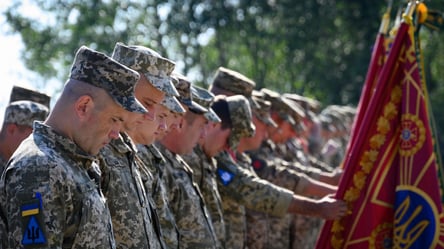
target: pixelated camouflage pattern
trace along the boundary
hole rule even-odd
[[[176,89],[178,90],[179,94],[178,100],[185,105],[191,110],[198,113],[202,114],[208,112],[208,109],[205,108],[199,104],[194,101],[193,98],[191,90],[191,83],[188,78],[181,74],[176,72],[173,72],[172,77],[176,78],[177,80]]]
[[[288,122],[293,126],[297,125],[296,124],[296,120],[293,117],[296,115],[295,112],[300,111],[293,106],[296,106],[291,104],[290,100],[283,98],[279,93],[272,90],[266,88],[262,88],[260,91],[263,93],[264,99],[271,102],[271,110],[275,112],[284,120]],[[304,115],[303,110],[301,115]]]
[[[192,85],[191,88],[192,96],[194,101],[208,110],[204,115],[206,119],[212,122],[217,122],[215,123],[221,122],[221,120],[211,107],[212,102],[213,103],[215,95],[207,90],[197,86]]]
[[[5,216],[2,211],[2,208],[0,208],[0,248],[6,248],[7,244],[7,237],[6,224],[5,219],[4,221]],[[6,167],[7,163],[7,159],[6,161],[1,155],[0,158],[0,176]],[[0,199],[1,201],[1,196]]]
[[[166,190],[164,175],[165,159],[155,145],[139,145],[137,147],[138,151],[137,156],[144,164],[143,170],[141,170],[142,174],[142,178],[147,191],[154,199],[159,220],[162,236],[167,248],[171,249],[175,249],[179,248],[179,234],[173,213],[169,206],[168,197]]]
[[[227,104],[230,114],[230,118],[232,123],[232,127],[231,132],[228,139],[228,143],[231,149],[235,150],[239,142],[242,137],[252,137],[255,132],[255,127],[252,120],[252,114],[248,100],[244,96],[240,95],[226,97]]]
[[[216,87],[233,93],[234,94],[238,94],[243,95],[247,97],[250,97],[253,89],[255,88],[256,84],[254,81],[248,78],[240,73],[233,70],[222,67],[219,67],[216,72],[212,83],[210,87],[210,91],[212,91],[211,88]]]
[[[13,86],[13,87],[10,94],[9,103],[21,100],[27,100],[39,103],[45,106],[46,106],[49,110],[51,97],[46,94],[42,93],[38,91],[18,86]]]
[[[166,160],[164,176],[170,207],[173,212],[179,232],[179,248],[216,248],[219,244],[213,227],[211,218],[207,209],[199,188],[193,181],[193,174],[192,170],[179,155],[173,153],[159,143],[158,148]]]
[[[135,148],[130,139],[126,134],[122,133],[119,138],[113,140],[100,151],[102,191],[107,199],[113,225],[117,248],[164,248],[163,241],[160,237],[160,227],[158,227],[157,215],[152,198],[145,190],[139,167],[136,163],[135,158]]]
[[[163,57],[157,52],[150,48],[134,45],[126,45],[122,43],[116,43],[112,56],[112,58],[138,72],[144,74],[147,79],[158,89],[171,96],[177,96],[179,95],[172,81],[170,76],[175,67],[175,62]]]
[[[147,111],[137,100],[134,95],[134,86],[141,76],[137,72],[131,69],[102,53],[93,50],[85,46],[83,46],[78,49],[68,78],[84,82],[103,89],[113,98],[115,102],[128,111],[133,112],[146,113]]]
[[[259,150],[248,153],[256,160],[260,158],[267,161],[266,166],[256,171],[260,177],[266,179],[275,184],[292,190],[298,194],[303,194],[301,190],[307,182],[309,175],[317,175],[320,171],[304,165],[296,160],[290,162],[280,159],[285,157],[282,153],[287,152],[281,149],[281,144],[276,145],[272,141],[268,140],[264,142]],[[288,249],[291,244],[295,248],[314,248],[318,233],[320,229],[320,219],[313,217],[298,215],[290,215],[285,218],[267,217],[269,229],[267,232],[269,241],[259,240],[254,241],[255,245],[262,244],[262,245],[284,243],[290,242],[284,247]],[[251,234],[265,232],[256,229],[254,224],[251,225],[252,229]],[[293,174],[298,177],[292,177]]]
[[[1,175],[6,168],[8,160],[4,159],[0,154],[0,177]]]
[[[305,110],[310,110],[311,112],[318,113],[321,107],[321,102],[312,98],[311,98],[293,93],[284,93],[283,96],[296,102]]]
[[[260,91],[254,90],[253,91],[252,99],[258,104],[256,105],[251,105],[253,114],[261,121],[267,125],[271,126],[276,127],[278,126],[271,117],[270,114],[271,106],[271,102],[264,99],[263,95]]]
[[[44,121],[48,115],[49,111],[48,107],[44,105],[34,102],[26,100],[16,101],[11,103],[6,107],[4,119],[3,123],[10,123],[25,126],[32,127],[35,120],[40,121]]]
[[[172,96],[166,95],[161,103],[161,104],[167,108],[171,111],[175,113],[182,114],[184,114],[186,111],[182,106],[178,100],[175,96]]]
[[[116,248],[110,214],[104,197],[99,186],[99,167],[95,161],[95,157],[87,155],[71,140],[58,134],[54,130],[40,122],[35,122],[34,127],[34,133],[23,141],[12,157],[10,162],[0,181],[0,203],[2,211],[6,216],[9,230],[10,243],[9,248],[23,248],[21,244],[24,226],[20,208],[24,204],[36,199],[36,193],[40,193],[42,202],[41,212],[35,216],[43,221],[39,225],[46,235],[47,243],[44,248],[78,248],[82,249],[91,248]]]
[[[234,176],[233,180],[228,184],[223,184],[219,177],[218,179],[218,188],[222,198],[224,219],[226,226],[226,248],[244,248],[246,244],[247,229],[246,224],[245,207],[260,212],[264,212],[276,216],[281,216],[285,215],[292,199],[293,193],[260,178],[255,174],[249,162],[249,158],[245,155],[238,155],[239,160],[235,162],[228,152],[224,151],[215,157],[217,161],[217,168],[231,172]]]
[[[224,244],[226,231],[225,230],[225,224],[223,216],[222,200],[218,188],[216,174],[217,166],[214,158],[208,158],[202,150],[201,146],[197,145],[190,154],[184,155],[183,158],[193,171],[193,178],[195,182],[199,187],[204,198],[207,207],[210,214],[214,229],[216,233],[219,242],[218,248],[225,248]]]
[[[310,249],[315,248],[316,242],[321,228],[323,223],[323,220],[319,218],[300,215],[295,215],[291,221],[292,222],[290,230],[291,249]]]

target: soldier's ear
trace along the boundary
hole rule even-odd
[[[82,120],[87,119],[90,114],[94,108],[94,102],[90,95],[81,95],[76,101],[74,105],[75,112],[78,117]]]

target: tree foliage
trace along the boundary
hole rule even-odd
[[[20,33],[25,44],[23,59],[27,67],[45,77],[54,77],[64,80],[76,49],[82,45],[86,45],[109,54],[117,41],[148,46],[177,62],[177,67],[185,74],[192,74],[199,85],[208,85],[217,67],[223,66],[239,71],[256,81],[258,88],[267,87],[282,92],[294,92],[315,97],[325,104],[357,104],[367,69],[372,47],[380,24],[381,17],[387,7],[387,1],[316,0],[312,1],[274,0],[263,1],[241,0],[214,1],[210,0],[147,0],[143,1],[125,0],[92,0],[88,1],[74,0],[31,0],[47,18],[42,20],[29,17],[21,12],[21,1],[15,0],[5,13],[7,21],[14,32]],[[440,56],[444,50],[443,38],[444,30],[434,31],[423,29],[422,40],[426,76],[438,126],[444,128],[444,116],[439,108],[444,98],[444,57]],[[440,1],[424,1],[430,9],[444,10],[444,3]],[[400,6],[404,5],[406,1],[394,1],[393,13]]]

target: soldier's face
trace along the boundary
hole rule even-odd
[[[13,124],[9,124],[7,128],[8,134],[11,138],[9,144],[11,151],[15,151],[22,141],[26,138],[32,133],[33,129],[32,127]]]
[[[228,138],[230,134],[231,130],[232,129],[226,129],[222,130],[221,128],[221,124],[220,123],[216,123],[210,122],[208,125],[207,134],[205,138],[202,140],[204,141],[202,145],[203,146],[203,150],[208,157],[212,157],[216,155],[222,151],[227,145]]]
[[[154,141],[155,137],[155,133],[157,132],[159,124],[157,119],[159,110],[162,108],[161,103],[165,97],[165,93],[161,91],[156,88],[146,79],[144,75],[141,75],[141,79],[137,83],[135,89],[135,95],[137,99],[149,112],[149,113],[143,115],[143,118],[138,120],[128,132],[133,139],[134,139],[136,143],[145,144],[150,144]]]
[[[173,112],[169,111],[169,114],[164,117],[164,118],[166,129],[158,129],[156,135],[156,140],[160,140],[167,134],[172,130],[177,128],[181,119],[181,115]]]
[[[187,114],[189,115],[193,115],[194,117],[193,122],[189,123],[185,120],[184,119],[183,126],[181,129],[181,137],[179,138],[182,142],[181,145],[181,149],[182,153],[180,154],[184,154],[191,153],[193,149],[197,144],[200,138],[203,138],[205,135],[205,126],[208,122],[206,118],[202,115],[192,114]]]
[[[119,137],[119,133],[123,128],[125,119],[127,119],[130,113],[118,105],[112,100],[108,99],[101,109],[94,108],[87,116],[84,122],[82,122],[82,126],[74,136],[74,140],[78,146],[80,146],[83,150],[89,154],[94,155],[98,154],[101,148],[108,144],[111,140]]]
[[[254,150],[259,148],[261,144],[268,136],[267,125],[255,117],[253,117],[253,122],[256,127],[256,129],[255,133],[253,137],[249,137],[243,138],[241,140],[242,146],[239,147],[245,147],[245,150]]]

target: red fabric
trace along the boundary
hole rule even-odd
[[[383,67],[364,113],[353,131],[356,135],[352,145],[347,150],[348,157],[344,162],[344,174],[341,179],[336,197],[345,200],[349,206],[350,213],[339,221],[326,221],[318,240],[316,249],[341,248],[355,249],[368,248],[444,248],[444,231],[440,228],[444,218],[442,210],[435,157],[426,104],[413,42],[412,28],[403,22],[399,29],[387,60]]]

